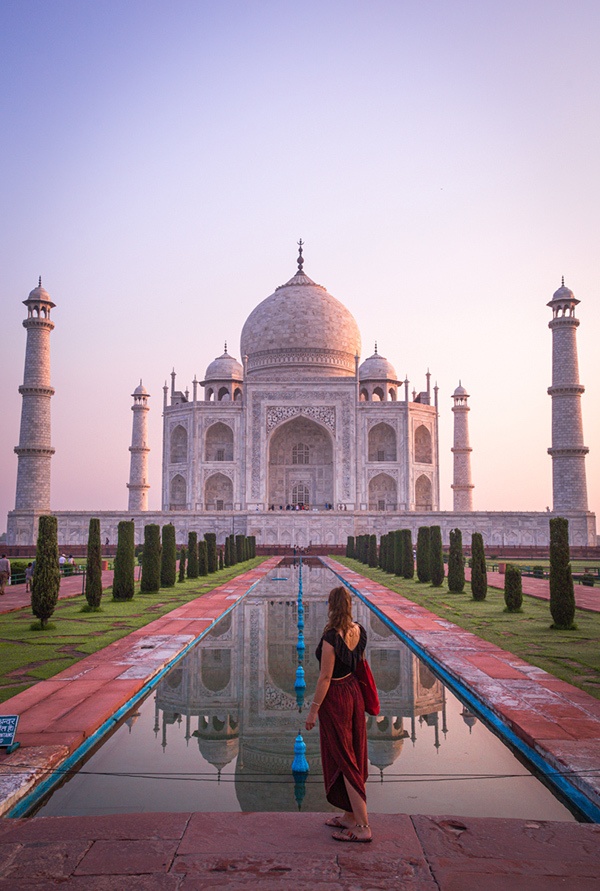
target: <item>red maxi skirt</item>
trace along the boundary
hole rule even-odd
[[[353,674],[339,680],[333,679],[319,710],[320,745],[326,798],[333,805],[349,813],[352,809],[344,780],[344,776],[366,802],[366,792],[365,785],[368,774],[367,744],[364,700],[357,680]]]

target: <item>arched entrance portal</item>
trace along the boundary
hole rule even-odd
[[[267,497],[268,503],[278,509],[282,506],[301,504],[310,507],[323,507],[334,502],[334,472],[332,439],[329,433],[317,423],[303,416],[299,416],[285,423],[276,429],[269,442],[269,451]]]

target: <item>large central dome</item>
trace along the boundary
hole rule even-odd
[[[245,322],[241,336],[241,356],[248,356],[247,373],[253,377],[267,379],[279,378],[292,379],[317,377],[335,377],[355,375],[355,356],[360,355],[361,343],[359,330],[354,318],[345,306],[299,269],[293,277],[257,306]]]

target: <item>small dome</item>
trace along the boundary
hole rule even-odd
[[[227,347],[225,343],[225,350],[223,354],[212,361],[206,369],[205,377],[205,381],[243,380],[243,369],[240,363],[233,357],[228,354]]]
[[[40,276],[38,286],[30,292],[26,301],[23,301],[24,304],[33,303],[46,303],[53,307],[55,306],[49,294],[42,286]]]
[[[143,385],[141,380],[140,379],[140,384],[136,387],[132,395],[135,396],[149,395],[147,390],[146,389]]]
[[[466,389],[459,383],[459,385],[455,390],[453,394],[454,397],[468,397],[469,395]]]
[[[389,361],[384,357],[378,354],[376,344],[374,354],[366,359],[359,367],[359,381],[391,381],[398,383],[395,369]]]
[[[547,305],[551,307],[555,304],[559,304],[572,303],[576,305],[580,303],[576,298],[572,290],[565,286],[563,276],[561,286],[554,293],[551,301]]]

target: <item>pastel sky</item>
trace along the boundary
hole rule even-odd
[[[2,319],[0,531],[14,502],[25,339],[23,302],[40,275],[55,304],[52,341],[53,425],[52,505],[53,509],[126,510],[133,390],[142,378],[150,398],[150,508],[160,508],[162,386],[175,366],[178,387],[185,389],[227,345],[238,359],[240,328],[253,307],[294,274],[297,239],[305,240],[305,272],[349,307],[361,328],[364,359],[375,345],[419,391],[428,367],[439,386],[442,509],[452,508],[452,393],[460,379],[469,391],[475,509],[543,509],[552,504],[550,442],[551,312],[546,306],[562,277],[580,300],[578,336],[590,508],[600,511],[600,273],[597,248],[600,241],[600,4],[595,0],[304,0],[218,0],[3,0],[0,9],[0,288]]]

